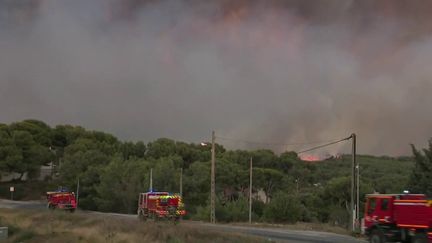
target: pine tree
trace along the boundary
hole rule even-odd
[[[432,178],[432,139],[429,140],[429,149],[417,150],[414,145],[411,145],[415,161],[415,166],[412,172],[409,183],[409,187],[412,193],[424,193],[428,195],[428,196],[432,196],[432,182],[431,184]]]

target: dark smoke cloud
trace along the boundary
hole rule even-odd
[[[324,141],[347,136],[354,131],[358,134],[359,152],[364,153],[399,155],[409,153],[409,142],[422,146],[432,133],[432,117],[430,110],[432,85],[430,65],[432,60],[431,19],[432,4],[428,1],[201,1],[74,0],[16,1],[0,0],[0,122],[7,123],[28,118],[37,118],[52,124],[67,123],[83,125],[88,128],[109,131],[124,139],[148,141],[160,137],[167,137],[197,142],[208,139],[211,130],[215,129],[219,135],[246,140],[287,143],[307,141]],[[220,140],[230,147],[249,147],[253,145]],[[349,145],[331,148],[329,153],[348,151]],[[295,146],[288,149],[300,150],[302,146]],[[284,147],[269,146],[277,151]],[[22,2],[16,7],[12,2]]]

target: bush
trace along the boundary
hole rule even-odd
[[[196,211],[196,212],[191,218],[195,220],[211,221],[210,220],[210,206],[208,205],[204,206],[197,206]]]
[[[253,216],[255,215],[257,219],[261,218],[263,215],[264,210],[265,206],[265,203],[259,200],[253,200],[252,203],[252,210]],[[253,219],[257,220],[254,218],[253,218]]]
[[[245,197],[240,197],[236,200],[226,202],[224,205],[219,204],[219,205],[216,209],[217,216],[218,221],[233,222],[247,221],[249,217],[248,214],[249,210],[249,206],[248,201]]]
[[[283,222],[294,223],[300,220],[304,213],[305,209],[297,195],[290,195],[280,192],[275,195],[271,201],[264,210],[264,220],[272,222]]]
[[[338,207],[332,206],[334,207],[330,207],[329,212],[329,223],[334,226],[336,226],[348,228],[350,219],[349,221],[350,216],[348,211],[346,209]]]
[[[223,203],[219,200],[216,201],[216,210],[215,212],[217,221],[222,222],[237,222],[248,221],[249,215],[249,207],[248,200],[244,197],[240,197],[236,200],[230,201]],[[209,204],[205,206],[198,206],[196,213],[192,218],[198,220],[210,221],[210,206]],[[252,217],[254,220],[259,219],[259,217],[256,212],[252,212]]]

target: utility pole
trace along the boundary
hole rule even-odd
[[[212,131],[212,140],[211,159],[211,203],[210,222],[214,224],[216,220],[215,219],[215,133],[216,132]]]
[[[78,207],[79,201],[79,191],[80,183],[79,176],[77,180],[77,184],[76,199],[76,207]]]
[[[149,186],[150,184],[149,189],[149,191],[152,192],[153,190],[153,185],[152,187],[153,182],[152,173],[152,167],[150,170],[150,181]]]
[[[356,229],[357,231],[360,221],[359,223],[359,218],[360,212],[359,214],[360,204],[359,200],[360,192],[360,188],[359,169],[359,165],[357,160],[356,159],[356,134],[353,134],[352,136],[353,142],[352,140],[353,146],[353,163],[355,164],[356,174],[356,214],[355,223]]]
[[[181,198],[182,196],[182,180],[183,168],[180,168],[180,193],[179,191]]]
[[[249,194],[249,224],[253,223],[252,222],[252,181],[253,175],[252,177],[253,161],[251,156],[250,161],[250,177]]]
[[[351,188],[351,221],[352,231],[356,231],[356,223],[358,220],[358,216],[359,208],[358,210],[359,200],[359,194],[358,190],[359,186],[359,181],[357,177],[358,169],[357,171],[356,156],[356,134],[352,133],[350,138],[352,139],[352,167]]]
[[[54,174],[54,162],[55,161],[51,160],[51,180]],[[56,157],[56,151],[52,149],[51,145],[49,148],[49,149]]]

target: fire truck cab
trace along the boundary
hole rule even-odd
[[[370,242],[376,243],[391,242],[432,243],[432,201],[427,201],[425,194],[370,194],[366,196],[366,202],[364,216],[362,223],[362,232],[369,237]]]

